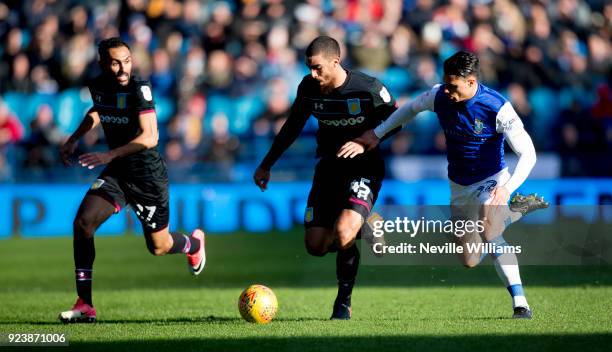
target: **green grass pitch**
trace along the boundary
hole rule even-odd
[[[503,351],[596,351],[610,351],[612,344],[612,267],[522,267],[522,274],[527,295],[535,314],[532,321],[511,320],[510,298],[490,265],[467,270],[462,267],[384,266],[362,266],[353,296],[353,319],[348,322],[328,321],[335,292],[335,256],[311,257],[304,252],[301,230],[283,233],[218,235],[207,237],[208,258],[206,270],[197,278],[189,276],[184,256],[152,257],[147,251],[142,236],[100,237],[96,239],[97,258],[94,269],[94,302],[98,311],[98,324],[62,325],[56,318],[59,311],[69,308],[75,300],[71,238],[0,240],[0,333],[19,332],[64,332],[69,338],[71,350],[98,351],[295,351],[428,350],[471,351],[480,350]],[[241,320],[237,308],[237,300],[241,290],[254,282],[272,287],[279,299],[279,312],[276,319],[268,325],[254,325]]]

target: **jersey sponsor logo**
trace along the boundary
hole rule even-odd
[[[305,211],[304,220],[307,223],[312,222],[314,218],[314,212],[313,207],[307,207]]]
[[[353,118],[334,120],[325,120],[319,119],[318,122],[328,126],[340,127],[343,126],[353,126],[358,125],[364,122],[366,117],[362,116],[358,116],[360,117]]]
[[[473,134],[464,133],[459,130],[450,128],[443,128],[444,132],[447,139],[447,144],[451,138],[456,140],[459,139],[462,141],[473,142],[484,142],[491,138],[496,136],[484,136],[486,137],[476,135],[475,133]]]
[[[90,188],[92,190],[96,190],[100,188],[105,182],[105,180],[101,179],[96,179]]]
[[[484,124],[483,121],[478,118],[475,119],[474,132],[477,134],[481,134],[484,128]]]
[[[125,109],[127,106],[127,94],[123,93],[118,93],[117,96],[117,102],[116,104],[117,108],[121,109]]]
[[[146,101],[151,101],[152,99],[152,93],[149,87],[145,85],[144,85],[140,87],[143,97]]]
[[[385,103],[389,103],[391,101],[391,97],[390,94],[386,88],[386,87],[383,86],[379,93],[380,96]]]
[[[360,113],[361,113],[360,99],[349,99],[347,100],[348,110],[351,115],[356,115]]]
[[[513,117],[512,119],[505,121],[502,124],[502,129],[505,131],[511,131],[513,127],[514,122],[517,121],[518,118],[517,117]]]
[[[128,117],[119,117],[107,115],[100,115],[100,121],[104,123],[121,124],[127,124],[130,122],[129,121]]]
[[[362,178],[359,180],[354,180],[351,184],[351,189],[357,198],[367,201],[369,196],[371,192],[371,190],[369,186],[370,180],[366,178]]]

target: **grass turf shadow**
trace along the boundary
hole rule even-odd
[[[234,324],[243,320],[242,318],[238,317],[216,316],[208,316],[206,317],[190,317],[168,318],[146,319],[101,319],[92,324],[106,325],[107,324],[157,324],[196,323],[223,324],[229,323]],[[0,321],[0,325],[22,325],[26,324],[36,326],[60,326],[75,325],[73,324],[65,324],[59,321]],[[274,319],[274,321],[292,322],[309,321],[325,321],[328,319],[311,317],[303,317],[291,318],[279,317]],[[78,324],[81,325],[89,325],[87,324]]]
[[[344,351],[420,351],[486,351],[490,350],[501,351],[574,351],[578,350],[601,351],[609,351],[609,347],[612,343],[612,334],[529,335],[521,334],[503,335],[432,336],[406,335],[368,337],[364,336],[331,337],[241,338],[236,339],[220,338],[156,340],[143,340],[103,342],[78,342],[71,344],[70,350],[81,351],[158,351],[165,350],[182,351],[266,351]]]

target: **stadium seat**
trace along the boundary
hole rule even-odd
[[[217,114],[221,113],[225,115],[230,119],[235,118],[235,114],[232,108],[232,103],[230,99],[226,96],[217,94],[214,94],[207,97],[207,109],[205,117],[203,124],[204,129],[208,132],[212,131],[211,130],[212,117]]]
[[[262,113],[265,108],[263,101],[258,96],[247,96],[235,98],[223,95],[216,94],[208,97],[208,107],[204,123],[204,127],[207,131],[211,130],[212,117],[220,113],[228,116],[230,132],[236,135],[243,135],[249,130],[252,120]]]
[[[265,107],[264,103],[256,96],[244,96],[234,100],[235,108],[234,107],[235,114],[234,118],[230,118],[230,131],[237,135],[242,135],[248,132],[252,121],[254,119],[264,111]]]
[[[24,123],[26,120],[27,113],[26,115],[27,109],[29,96],[26,94],[14,92],[8,92],[2,96],[3,101],[6,103],[11,112],[15,114],[18,119]]]
[[[159,123],[165,123],[174,115],[175,111],[175,107],[173,102],[171,98],[165,97],[156,97],[154,98],[157,117]]]
[[[419,115],[419,117],[413,121],[407,129],[413,132],[414,142],[412,147],[415,152],[426,152],[432,148],[433,146],[436,133],[440,130],[440,125],[437,116],[431,112],[424,112]]]
[[[549,89],[543,87],[541,88],[536,88],[528,93],[528,99],[533,108],[534,116],[532,128],[532,134],[538,145],[548,148],[552,147],[552,140],[549,134],[555,119],[559,112],[559,96]]]
[[[42,94],[34,93],[29,96],[27,109],[26,112],[26,118],[30,121],[34,118],[37,112],[41,105],[45,104],[50,106],[54,113],[57,111],[57,106],[58,100],[56,94]]]
[[[92,104],[90,96],[88,92],[84,92],[80,89],[75,88],[64,91],[60,94],[56,108],[54,111],[54,115],[56,123],[61,130],[65,133],[71,133],[77,128],[83,116]]]
[[[49,105],[54,111],[57,104],[56,94],[32,94],[30,95],[22,93],[12,92],[7,92],[3,97],[3,99],[9,108],[23,124],[25,131],[25,137],[29,136],[30,130],[30,124],[34,117],[40,105],[45,104]]]
[[[380,77],[381,82],[383,82],[389,90],[396,98],[400,95],[405,93],[408,89],[409,85],[411,81],[411,77],[410,72],[406,69],[399,67],[389,67]]]

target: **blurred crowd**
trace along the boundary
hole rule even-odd
[[[284,122],[301,78],[308,72],[303,63],[303,52],[311,40],[324,33],[341,42],[344,66],[377,76],[402,103],[442,80],[442,61],[460,48],[479,54],[482,82],[503,92],[512,102],[533,137],[538,150],[556,153],[561,157],[563,176],[612,176],[597,160],[612,152],[612,3],[605,0],[448,0],[320,0],[298,1],[260,0],[209,1],[203,0],[83,0],[5,0],[0,5],[0,179],[7,179],[19,171],[38,172],[58,167],[57,148],[81,120],[89,98],[83,88],[88,80],[98,74],[96,43],[105,38],[118,35],[130,44],[136,74],[151,81],[160,119],[160,147],[170,167],[186,172],[200,164],[209,164],[230,174],[236,165],[257,163]],[[444,153],[446,141],[431,113],[418,120],[384,147],[391,156]],[[315,122],[310,121],[301,142],[289,152],[288,159],[313,155]],[[79,152],[103,148],[103,132],[94,130],[79,146]],[[59,104],[70,93],[85,104]]]

